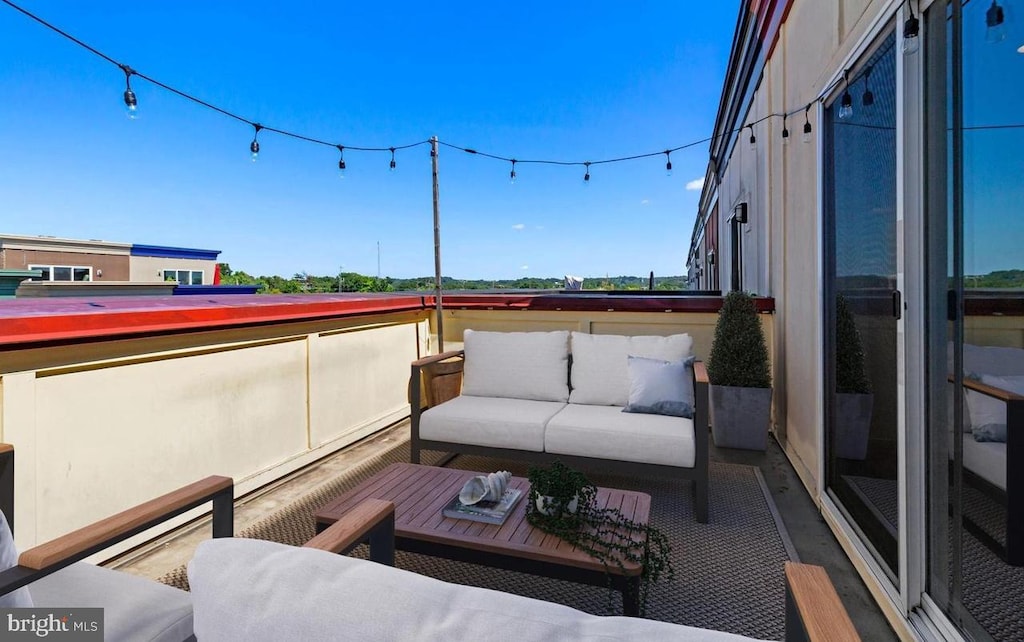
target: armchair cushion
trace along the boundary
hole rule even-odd
[[[549,420],[565,407],[565,403],[463,395],[423,412],[420,418],[419,435],[424,439],[539,452],[543,452],[545,428]]]
[[[576,404],[569,404],[549,421],[544,436],[545,451],[549,453],[691,468],[695,467],[696,451],[693,419],[649,414],[625,414],[620,407]]]
[[[104,607],[104,621],[105,639],[137,642],[180,642],[189,638],[193,633],[192,597],[186,592],[136,575],[78,562],[34,582],[28,586],[36,607],[71,608]]]
[[[17,565],[18,555],[11,530],[4,514],[0,511],[0,569],[8,569]],[[34,606],[31,595],[26,587],[23,587],[0,596],[0,608],[30,608]]]
[[[693,341],[689,334],[680,334],[668,336],[637,336],[601,335],[573,332],[571,336],[572,350],[572,366],[571,373],[572,391],[569,397],[570,403],[615,406],[627,406],[630,387],[627,359],[630,355],[676,362],[691,356]]]
[[[462,394],[485,397],[499,397],[552,402],[566,402],[569,396],[568,377],[569,333],[565,331],[545,332],[488,332],[465,330],[464,335],[465,358]]]
[[[260,540],[228,539],[202,541],[187,569],[194,600],[196,637],[200,640],[302,640],[308,642],[343,640],[513,640],[524,642],[556,640],[625,640],[736,641],[748,639],[736,635],[637,618],[595,616],[561,605],[476,587],[457,585],[368,561]]]

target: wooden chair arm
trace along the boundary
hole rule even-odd
[[[461,357],[465,355],[463,350],[455,350],[425,357],[412,362],[412,366],[418,368],[434,363],[457,357]]]
[[[980,381],[972,379],[963,379],[963,387],[1006,402],[1024,400],[1024,396],[993,386],[985,384]]]
[[[393,533],[393,522],[395,507],[394,502],[371,498],[363,501],[305,544],[304,547],[336,553],[342,553],[365,540],[376,527],[384,525],[387,520],[391,520],[390,527]]]
[[[221,476],[211,476],[174,491],[25,551],[19,558],[19,565],[31,569],[40,570],[79,560],[110,545],[128,538],[169,518],[185,512],[214,499],[214,537],[232,536],[233,479]]]
[[[694,374],[696,383],[708,384],[709,380],[706,366],[704,362],[700,361],[694,361],[693,366]]]
[[[786,588],[786,611],[785,640],[819,642],[858,642],[860,638],[824,568],[818,566],[789,562],[785,562]]]

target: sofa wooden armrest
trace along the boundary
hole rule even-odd
[[[455,350],[453,351],[449,351],[435,355],[430,355],[412,362],[412,367],[422,368],[427,365],[439,362],[458,357],[464,357],[464,350]]]
[[[335,553],[344,554],[360,543],[369,542],[371,560],[390,565],[394,564],[394,549],[395,507],[394,502],[372,498],[365,500],[306,543],[304,547],[317,549]]]
[[[709,380],[706,366],[704,362],[700,361],[696,361],[693,365],[695,381],[698,384],[709,384]]]
[[[785,563],[786,588],[786,624],[785,639],[789,642],[855,642],[861,640],[824,568],[818,566],[789,562]]]

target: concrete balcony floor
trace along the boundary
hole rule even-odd
[[[822,566],[827,570],[850,616],[864,640],[897,640],[896,636],[809,496],[792,466],[776,442],[770,439],[767,452],[746,451],[711,447],[711,460],[757,466],[763,475],[801,561]],[[368,458],[388,450],[407,435],[410,423],[406,420],[398,423],[255,492],[236,500],[235,525],[236,532],[277,509],[302,496],[322,483]],[[210,536],[209,521],[200,520],[110,562],[105,566],[155,579],[187,562],[198,543]]]

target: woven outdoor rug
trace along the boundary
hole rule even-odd
[[[710,466],[710,523],[701,525],[694,521],[690,482],[587,473],[595,485],[647,492],[652,496],[651,523],[665,532],[671,543],[676,576],[672,583],[662,581],[652,586],[647,605],[647,618],[735,633],[762,639],[782,639],[784,631],[784,561],[791,558],[787,552],[788,536],[779,531],[761,474],[755,467],[712,462]],[[607,589],[398,551],[395,558],[398,567],[454,583],[479,586],[563,604],[597,615],[608,615],[609,593]],[[315,535],[313,513],[327,502],[393,462],[408,461],[408,442],[353,468],[238,533],[237,537],[259,538],[300,546]],[[506,469],[525,477],[527,466],[519,462],[473,456],[459,456],[447,466],[482,471]],[[184,566],[159,579],[163,582],[187,590],[187,579]],[[616,592],[611,599],[611,614],[622,615],[621,597]],[[352,554],[365,557],[365,547],[358,547]]]

